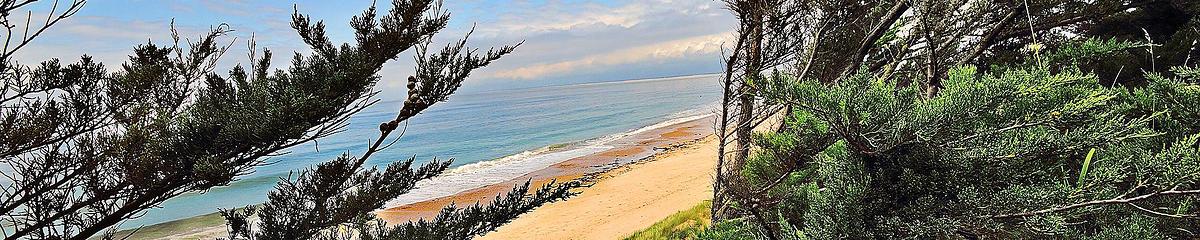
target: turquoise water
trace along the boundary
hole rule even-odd
[[[454,158],[454,167],[469,166],[453,170],[451,175],[473,181],[468,183],[444,182],[441,186],[426,183],[399,203],[410,202],[454,193],[478,185],[505,180],[539,169],[544,163],[561,161],[604,148],[598,140],[671,120],[692,119],[699,115],[709,114],[719,99],[720,89],[714,76],[692,76],[658,79],[562,86],[457,94],[410,120],[407,131],[397,144],[376,154],[368,161],[368,165],[379,166],[416,156],[420,164],[436,157],[440,159]],[[172,199],[141,217],[124,223],[121,228],[132,228],[211,213],[220,208],[234,208],[264,202],[267,194],[281,177],[286,177],[290,171],[306,168],[348,152],[358,156],[378,134],[378,124],[393,118],[400,106],[400,101],[379,102],[353,117],[344,132],[289,149],[287,154],[268,159],[269,165],[258,167],[255,172],[228,186],[216,188],[204,193],[191,193]],[[588,143],[573,149],[552,152],[536,151],[557,143]]]

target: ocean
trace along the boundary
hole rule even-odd
[[[710,115],[720,99],[720,87],[715,75],[692,76],[519,89],[456,94],[411,119],[404,134],[396,144],[376,154],[366,163],[370,166],[382,166],[416,156],[415,165],[434,159],[454,159],[453,168],[433,181],[424,181],[411,193],[389,203],[392,206],[435,198],[514,178],[558,162],[612,148],[604,144],[613,138]],[[254,172],[227,186],[215,188],[203,193],[190,193],[171,199],[140,217],[123,223],[120,228],[129,229],[212,213],[221,208],[233,208],[262,203],[279,180],[291,172],[311,167],[345,153],[360,155],[378,134],[378,124],[392,119],[401,106],[401,101],[384,101],[376,104],[353,116],[344,132],[288,149],[285,154],[267,159],[268,165],[257,167]]]

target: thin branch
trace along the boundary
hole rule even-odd
[[[995,43],[999,34],[1003,30],[1016,19],[1016,17],[1021,12],[1020,8],[1016,8],[1011,10],[986,34],[982,37],[970,54],[959,60],[959,62],[955,65],[964,65],[978,57]]]
[[[968,136],[952,141],[942,144],[943,147],[962,142],[969,141],[976,138],[1008,131],[1030,127],[1045,125],[1048,122],[1042,121],[1032,122],[1011,125],[1006,127],[989,131],[978,133]]]
[[[1130,206],[1134,207],[1134,208],[1148,213],[1154,215],[1164,217],[1177,218],[1196,219],[1200,219],[1199,215],[1191,214],[1170,214],[1156,211],[1149,209],[1144,208],[1136,204],[1137,203],[1126,203]]]
[[[911,6],[908,0],[897,0],[897,2],[889,11],[885,18],[877,25],[870,32],[863,40],[860,44],[854,55],[850,56],[851,63],[846,68],[843,72],[848,73],[856,71],[860,67],[863,60],[869,52],[875,42],[882,38],[885,34],[900,18]]]
[[[1153,197],[1177,195],[1193,195],[1200,194],[1200,190],[1170,190],[1166,191],[1161,191],[1129,198],[1118,198],[1103,200],[1098,200],[1079,203],[1058,207],[1032,211],[1008,214],[983,216],[986,218],[1000,219],[1007,218],[1026,217],[1064,211],[1083,207],[1096,206],[1133,203],[1139,201],[1148,199]]]

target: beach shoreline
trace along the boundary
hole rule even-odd
[[[644,160],[601,173],[594,184],[582,189],[578,195],[565,200],[544,205],[520,216],[516,219],[478,238],[482,240],[495,239],[621,239],[647,227],[677,212],[685,210],[711,199],[712,174],[715,170],[717,146],[715,138],[710,134],[705,137],[667,149]]]
[[[498,194],[506,193],[519,184],[524,184],[527,180],[534,187],[553,181],[562,182],[582,179],[594,183],[611,171],[646,160],[663,153],[690,146],[712,133],[712,116],[700,115],[676,118],[624,133],[593,140],[602,140],[607,148],[580,156],[556,162],[538,170],[523,174],[518,177],[437,197],[401,204],[393,204],[376,212],[378,217],[392,224],[433,217],[444,207],[450,204],[462,206],[478,203],[487,203]],[[209,239],[223,236],[226,230],[224,224],[215,213],[147,226],[144,226],[128,239]],[[566,144],[556,144],[532,151],[543,154],[589,147],[581,142]],[[132,233],[131,229],[117,232],[117,236]],[[452,169],[448,174],[457,174],[456,169]]]
[[[497,239],[623,239],[660,221],[678,212],[688,210],[713,198],[712,187],[718,151],[718,141],[709,129],[709,134],[702,138],[664,150],[636,163],[624,165],[614,170],[605,171],[593,185],[583,188],[579,195],[557,202],[547,204],[521,215],[516,219],[476,239],[484,240]],[[755,132],[772,131],[782,124],[785,115],[780,113],[773,115],[755,128]]]
[[[530,181],[531,188],[554,181],[559,182],[582,180],[586,182],[594,182],[601,176],[610,171],[651,158],[658,154],[690,145],[712,133],[711,123],[712,119],[709,115],[655,128],[648,129],[612,140],[612,148],[594,153],[565,160],[506,181],[427,200],[393,206],[376,212],[378,217],[392,224],[433,217],[444,207],[453,204],[461,206],[477,203],[487,203],[497,196],[508,192],[517,186]]]

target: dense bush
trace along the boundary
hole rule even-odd
[[[898,86],[902,79],[864,72],[831,84],[779,74],[752,84],[760,89],[766,101],[790,106],[791,111],[781,131],[756,135],[754,152],[742,174],[754,192],[742,194],[737,206],[755,214],[717,224],[702,236],[780,238],[1045,238],[1195,238],[1200,231],[1200,211],[1194,206],[1200,195],[1200,86],[1199,68],[1180,66],[1165,72],[1145,73],[1146,85],[1134,87],[1105,84],[1089,69],[1081,69],[1076,63],[1122,51],[1140,50],[1139,45],[1116,41],[1084,41],[1043,53],[1042,57],[1007,66],[991,66],[987,73],[969,65],[953,68],[943,81],[944,87],[937,96],[926,97],[916,85]]]

